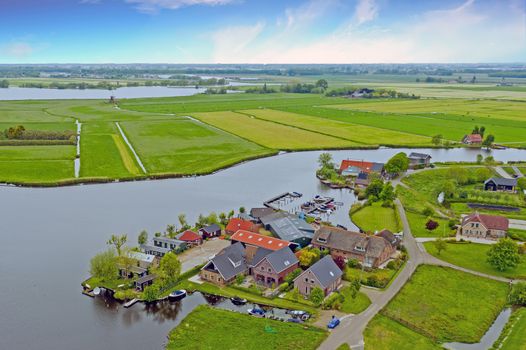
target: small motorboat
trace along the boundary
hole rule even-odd
[[[97,287],[96,286],[93,290],[93,295],[97,296],[100,295],[102,291],[101,288]]]
[[[265,311],[262,309],[256,307],[254,308],[248,309],[248,314],[249,314],[256,317],[261,317],[259,318],[265,317]]]
[[[177,290],[169,294],[168,299],[171,301],[178,301],[186,297],[187,295],[187,294],[186,290]]]
[[[302,197],[302,194],[298,192],[292,192],[291,195],[298,198]]]
[[[297,323],[301,323],[301,320],[297,318],[290,318],[286,320],[288,321],[286,322]]]
[[[294,317],[300,317],[305,315],[309,315],[308,312],[301,310],[291,310],[286,312]]]
[[[243,305],[247,303],[247,299],[241,298],[236,296],[231,298],[230,297],[231,302],[236,305]]]

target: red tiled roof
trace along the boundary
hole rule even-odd
[[[290,242],[272,237],[270,237],[244,230],[239,230],[231,236],[231,240],[240,242],[271,250],[275,251],[283,248],[289,246]]]
[[[370,172],[373,166],[372,162],[359,161],[353,160],[343,160],[341,163],[340,168],[340,172],[352,166],[358,167],[359,168],[363,171],[368,173],[369,172]]]
[[[477,222],[481,223],[488,229],[502,230],[506,231],[509,227],[509,220],[505,217],[502,216],[488,215],[476,213],[473,213],[463,218],[462,225],[471,222]]]
[[[474,143],[478,143],[482,142],[482,136],[479,134],[469,134],[471,135],[467,135],[467,137],[466,137],[468,141]]]
[[[196,233],[192,231],[188,230],[187,230],[178,238],[179,240],[184,241],[190,242],[197,241],[201,240],[201,237]]]
[[[232,218],[228,223],[225,229],[227,231],[235,232],[238,230],[245,230],[249,231],[253,230],[254,224],[250,221],[245,220],[238,218]]]

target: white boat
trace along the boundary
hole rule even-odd
[[[177,290],[169,294],[168,299],[171,301],[178,301],[186,297],[187,295],[187,294],[186,290],[182,289],[184,290]]]

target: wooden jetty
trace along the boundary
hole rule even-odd
[[[140,301],[139,299],[135,298],[133,299],[132,299],[123,304],[124,308],[128,308],[132,306],[136,303]]]
[[[276,206],[276,202],[277,203],[288,200],[293,200],[299,198],[299,196],[295,195],[290,192],[285,192],[270,199],[264,202],[264,206],[275,210],[280,210],[279,206]]]

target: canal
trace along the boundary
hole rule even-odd
[[[320,151],[282,154],[278,156],[256,160],[204,177],[89,185],[55,188],[32,188],[0,187],[0,203],[1,211],[0,234],[0,349],[120,349],[124,348],[161,349],[168,333],[185,313],[180,310],[157,310],[139,304],[126,310],[119,306],[81,295],[80,282],[88,276],[89,260],[95,254],[106,249],[105,243],[111,234],[127,233],[132,244],[136,242],[138,233],[144,228],[150,233],[163,230],[167,224],[176,223],[178,213],[186,213],[189,221],[194,221],[198,215],[246,207],[261,206],[262,202],[283,192],[294,191],[303,193],[306,200],[317,194],[332,196],[345,204],[330,217],[335,224],[351,225],[347,215],[349,207],[356,200],[349,190],[332,190],[321,185],[314,175]],[[365,160],[385,161],[401,150],[379,149],[380,150],[337,151],[331,152],[336,162],[349,157]],[[406,150],[430,153],[435,161],[459,160],[473,161],[480,151],[463,149],[441,150]],[[498,160],[526,160],[526,150],[502,150],[491,153]]]

